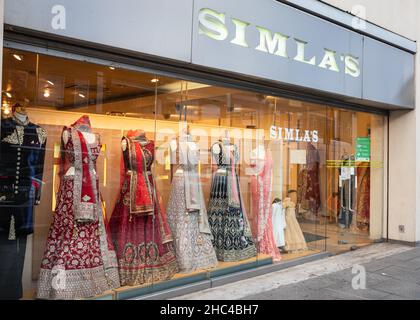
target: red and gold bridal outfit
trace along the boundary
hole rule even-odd
[[[141,131],[130,131],[122,141],[126,146],[123,155],[124,170],[120,195],[110,220],[110,225],[118,259],[120,279],[122,285],[137,285],[145,283],[155,282],[171,278],[178,271],[178,267],[170,231],[165,212],[160,203],[151,169],[154,158],[154,142],[147,139]]]
[[[60,173],[60,185],[57,197],[57,204],[52,224],[50,228],[43,257],[38,284],[37,297],[43,299],[77,299],[91,297],[120,286],[119,281],[116,257],[103,214],[99,190],[98,177],[96,173],[96,161],[99,155],[101,148],[98,135],[93,143],[86,142],[83,132],[91,133],[89,117],[84,116],[70,127],[64,127],[62,137],[67,133],[67,141],[62,140],[62,155]],[[67,173],[69,168],[75,168],[72,174]]]

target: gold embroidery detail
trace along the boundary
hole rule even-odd
[[[13,214],[11,217],[10,224],[8,240],[16,240],[16,236],[15,223],[15,219]]]
[[[16,126],[16,130],[17,132],[19,145],[22,145],[23,144],[24,136],[24,127],[22,126]]]
[[[12,144],[17,144],[19,143],[18,140],[16,132],[13,132],[12,134],[2,139],[4,140],[1,141],[6,142]]]
[[[45,143],[47,137],[47,133],[45,129],[41,127],[37,127],[36,129],[38,137],[39,142],[41,145]]]

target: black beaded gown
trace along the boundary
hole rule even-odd
[[[257,252],[252,236],[249,224],[242,201],[238,176],[235,169],[235,164],[238,160],[239,154],[236,146],[225,142],[216,142],[212,147],[212,151],[214,159],[217,165],[217,169],[213,175],[208,211],[210,227],[213,235],[213,245],[215,249],[218,260],[229,262],[247,259],[256,256]]]

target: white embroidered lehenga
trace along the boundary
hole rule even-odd
[[[172,187],[167,209],[168,220],[174,240],[175,249],[179,268],[181,272],[187,273],[200,269],[207,269],[217,266],[218,261],[211,241],[212,237],[207,215],[202,188],[198,171],[199,151],[196,144],[192,140],[190,135],[184,135],[178,142],[174,139],[171,149],[171,161],[173,165],[173,172]]]

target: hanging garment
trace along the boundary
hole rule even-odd
[[[285,235],[285,249],[290,252],[298,251],[303,250],[307,250],[307,244],[300,226],[296,218],[296,210],[295,205],[289,198],[285,198],[283,205],[285,209],[285,218],[286,222]]]
[[[186,273],[201,269],[214,268],[218,263],[217,258],[212,243],[212,236],[208,220],[201,183],[198,171],[199,155],[199,149],[189,135],[180,138],[179,143],[175,142],[171,149],[171,162],[174,166],[174,171],[170,196],[167,209],[168,220],[172,233],[178,264],[180,271]]]
[[[370,170],[369,163],[360,163],[357,169],[357,221],[360,227],[368,227],[370,220]]]
[[[280,253],[276,245],[273,232],[272,211],[271,201],[272,189],[272,160],[270,152],[264,150],[263,146],[260,147],[252,151],[250,156],[251,168],[251,180],[250,184],[252,197],[251,213],[254,218],[252,221],[253,223],[252,229],[257,241],[258,252],[272,256],[274,261],[281,261]]]
[[[340,198],[339,202],[340,206],[338,221],[339,227],[343,229],[353,227],[356,220],[354,216],[356,213],[355,209],[356,197],[356,180],[354,164],[354,155],[342,158],[342,165],[339,170],[339,190]]]
[[[213,237],[213,244],[219,261],[237,261],[247,259],[256,256],[257,253],[244,207],[242,203],[238,177],[235,170],[235,165],[238,160],[239,154],[236,146],[227,142],[216,142],[212,147],[212,152],[218,169],[213,173],[209,205],[209,222]]]
[[[0,254],[0,299],[20,299],[22,295],[22,274],[25,255],[26,235],[33,233],[33,218],[34,206],[40,202],[47,134],[45,130],[39,126],[30,122],[28,118],[23,122],[14,116],[13,117],[1,120],[0,143],[0,235],[1,242]]]
[[[316,216],[320,209],[321,204],[320,187],[319,176],[320,160],[320,156],[318,150],[314,147],[312,143],[308,143],[306,150],[306,165],[302,167],[298,175],[298,197],[297,201],[303,209],[308,210],[314,215]]]
[[[70,127],[63,127],[62,152],[60,171],[60,185],[57,197],[57,204],[53,220],[49,232],[42,261],[38,284],[37,297],[41,299],[77,299],[91,297],[120,286],[116,258],[109,233],[108,226],[104,217],[99,190],[99,180],[96,171],[96,162],[101,149],[100,138],[97,134],[94,142],[90,142],[85,139],[84,133],[92,135],[89,118],[85,115]]]
[[[272,213],[273,219],[272,217],[273,225],[273,230],[275,242],[277,247],[284,247],[285,245],[285,234],[284,236],[286,225],[287,227],[285,216],[285,210],[281,202],[277,202],[279,203],[273,203],[272,206]]]
[[[148,139],[137,131],[129,131],[122,141],[126,147],[123,151],[123,171],[121,192],[110,220],[110,226],[118,260],[120,279],[122,285],[137,285],[170,279],[178,270],[172,238],[164,209],[160,203],[155,181],[151,169],[154,159],[154,141]]]

